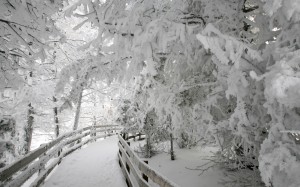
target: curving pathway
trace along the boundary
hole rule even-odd
[[[112,187],[125,187],[127,186],[121,170],[118,163],[118,137],[114,136],[108,138],[104,140],[98,140],[98,142],[88,144],[87,147],[81,149],[76,151],[63,159],[61,163],[55,170],[48,178],[42,186],[45,187]]]

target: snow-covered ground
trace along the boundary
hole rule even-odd
[[[224,174],[217,168],[211,168],[201,174],[202,171],[198,170],[191,170],[193,169],[197,169],[197,167],[205,164],[209,162],[207,159],[212,155],[211,151],[212,152],[216,151],[216,148],[212,147],[206,147],[202,149],[199,147],[192,149],[175,149],[176,160],[171,161],[169,154],[165,153],[158,154],[157,156],[152,157],[149,161],[149,165],[156,170],[166,176],[172,181],[183,187],[224,187],[219,183]],[[207,168],[213,164],[208,164],[202,168]]]
[[[150,166],[157,171],[168,178],[170,180],[182,187],[225,187],[220,182],[224,177],[223,171],[222,171],[217,167],[210,167],[214,165],[210,160],[213,155],[219,148],[213,146],[209,146],[203,147],[199,146],[189,149],[180,149],[175,145],[174,149],[176,158],[174,161],[171,161],[170,154],[167,153],[170,147],[169,142],[166,142],[161,144],[157,145],[159,153],[149,159],[144,159],[148,161]],[[131,147],[135,150],[139,152],[139,147],[144,145],[146,143],[143,141],[135,141],[131,140]],[[208,168],[204,173],[199,168],[203,169]],[[198,167],[203,165],[203,167]]]
[[[42,130],[41,130],[37,129],[39,130],[34,130],[32,138],[31,148],[30,146],[31,151],[36,149],[37,148],[42,144],[47,143],[51,141],[52,141],[55,136],[56,135],[48,133],[46,131]]]
[[[42,187],[93,187],[97,186],[110,187],[126,187],[125,178],[124,180],[123,175],[118,163],[118,159],[117,155],[118,151],[118,140],[117,136],[113,136],[108,138],[104,140],[98,140],[98,142],[88,144],[86,147],[76,151],[68,156],[64,158],[60,165],[56,168],[52,175],[50,175]]]

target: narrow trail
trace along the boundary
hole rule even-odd
[[[117,136],[113,136],[108,138],[104,140],[98,140],[98,142],[88,144],[87,147],[81,149],[76,151],[70,155],[64,158],[59,166],[55,170],[48,178],[42,186],[45,187],[126,187],[126,183],[121,170],[118,163],[118,159],[117,155],[118,151],[118,140]]]

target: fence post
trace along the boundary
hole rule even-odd
[[[41,172],[45,170],[45,163],[43,162],[41,162],[39,166],[38,174],[39,176]],[[40,157],[39,155],[39,160],[42,160],[45,155],[46,157],[46,153],[43,153]]]
[[[123,156],[121,151],[119,147],[119,158],[118,156],[119,160],[119,165],[122,169],[122,163],[121,162],[122,156]],[[119,139],[118,144],[122,145],[120,140]]]
[[[64,149],[61,149],[59,150],[57,156],[58,154],[58,159],[60,157],[61,153],[63,150]],[[59,161],[57,165],[59,165],[61,163],[61,159],[59,159]]]
[[[93,125],[90,130],[90,139],[92,140],[96,135],[95,127]]]
[[[146,181],[148,182],[148,176],[143,173],[142,174],[142,178]],[[145,163],[148,164],[148,160],[144,160]]]

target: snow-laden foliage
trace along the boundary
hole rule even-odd
[[[67,16],[73,15],[86,18],[83,22],[89,22],[98,27],[98,39],[89,44],[100,50],[109,65],[115,69],[110,70],[118,80],[136,80],[132,100],[123,105],[122,115],[127,115],[122,121],[131,119],[126,126],[139,127],[150,132],[149,127],[145,126],[149,113],[156,115],[155,125],[174,133],[180,145],[185,146],[192,146],[202,141],[216,141],[222,149],[227,160],[231,161],[238,168],[248,165],[257,168],[260,146],[266,135],[270,119],[263,105],[265,100],[263,83],[254,81],[249,75],[251,70],[260,76],[264,73],[263,57],[258,49],[264,47],[264,42],[275,36],[276,32],[271,31],[263,25],[267,17],[264,13],[259,2],[253,1],[227,1],[221,5],[219,1],[177,1],[153,1],[104,1],[79,1],[67,10]],[[170,114],[173,128],[169,128],[166,122]],[[81,6],[85,7],[82,14],[75,12],[76,8]],[[98,45],[105,41],[111,41],[110,45]]]
[[[53,125],[52,113],[55,106],[52,99],[54,95],[55,80],[55,76],[57,68],[55,65],[55,55],[53,51],[54,45],[59,42],[63,42],[64,37],[59,31],[54,24],[54,20],[52,16],[63,8],[63,1],[56,1],[48,0],[44,1],[26,0],[5,0],[0,2],[0,94],[0,120],[11,119],[14,123],[15,135],[8,136],[10,132],[2,132],[0,136],[5,135],[5,140],[13,145],[9,147],[14,151],[13,157],[6,157],[6,162],[10,163],[17,157],[29,151],[31,138],[34,128],[41,126],[49,130]],[[8,155],[4,149],[3,156]]]
[[[135,131],[142,130],[146,132],[150,141],[154,139],[159,140],[163,137],[153,136],[159,134],[159,129],[173,133],[180,146],[189,147],[199,143],[215,142],[220,146],[222,161],[228,163],[229,169],[241,169],[250,168],[257,171],[258,165],[264,184],[276,186],[299,185],[297,181],[282,160],[285,154],[295,158],[290,160],[296,171],[299,163],[298,145],[294,134],[289,131],[299,130],[296,124],[298,118],[299,82],[298,78],[299,44],[298,34],[299,3],[294,1],[266,0],[261,1],[255,0],[226,0],[222,2],[215,0],[187,1],[183,0],[161,1],[157,0],[141,1],[122,0],[92,1],[81,0],[70,3],[65,12],[65,16],[83,20],[73,28],[77,30],[89,23],[97,30],[97,37],[83,45],[81,49],[88,49],[91,53],[87,58],[71,63],[62,70],[57,90],[61,93],[68,93],[66,99],[76,103],[79,94],[96,80],[104,81],[108,86],[113,82],[132,84],[131,97],[125,96],[119,109],[120,114],[118,122],[124,123],[128,130]],[[282,157],[276,153],[275,147],[282,147]],[[276,161],[268,161],[273,155],[277,155]],[[260,179],[254,179],[258,185]],[[275,141],[276,145],[271,144]]]
[[[11,87],[17,89],[22,81],[22,77],[18,71],[23,71],[29,69],[31,69],[34,64],[36,59],[45,60],[47,57],[47,51],[49,48],[49,42],[59,39],[60,34],[54,24],[54,22],[51,18],[52,14],[61,9],[63,5],[61,1],[57,1],[47,0],[42,2],[34,0],[27,0],[17,1],[19,0],[7,1],[5,0],[0,2],[0,47],[1,71],[0,78],[1,76],[0,90],[2,91],[7,87]]]
[[[280,34],[277,36],[276,41],[267,46],[264,51],[264,56],[267,66],[267,72],[260,77],[255,77],[263,79],[265,86],[264,92],[266,100],[264,104],[271,118],[270,125],[269,136],[263,143],[260,152],[259,162],[262,178],[267,186],[300,186],[299,178],[295,176],[295,171],[299,171],[300,167],[299,136],[292,132],[299,130],[299,72],[299,34],[300,29],[299,24],[299,2],[295,1],[266,1],[264,8],[271,17],[269,24],[271,28],[275,26],[280,30]]]
[[[131,95],[118,93],[118,122],[124,125],[128,131],[134,132],[143,131],[147,134],[147,141],[161,141],[168,138],[169,133],[173,134],[180,147],[191,147],[197,144],[216,143],[221,149],[218,159],[229,169],[234,171],[248,168],[253,171],[253,184],[260,185],[261,180],[268,186],[300,186],[299,179],[294,175],[300,170],[299,135],[299,90],[300,86],[299,67],[299,57],[300,6],[298,1],[290,0],[161,0],[79,0],[70,1],[63,14],[69,19],[74,19],[77,24],[72,23],[74,31],[93,29],[89,38],[82,32],[84,40],[79,50],[87,52],[79,58],[74,53],[74,59],[66,59],[70,62],[60,68],[60,79],[56,87],[56,94],[62,96],[65,102],[62,108],[67,107],[71,102],[80,103],[83,90],[90,89],[98,80],[107,86],[127,84]],[[36,44],[18,45],[18,48],[32,54],[41,54],[41,45]],[[5,41],[13,41],[16,39],[5,37],[0,37]],[[41,41],[45,42],[48,35],[43,35]],[[256,178],[259,171],[262,179]],[[13,64],[11,55],[7,59]],[[38,7],[45,4],[36,2]],[[3,25],[10,26],[2,21]]]
[[[16,124],[14,120],[6,117],[7,118],[2,118],[0,122],[0,147],[1,145],[0,154],[0,168],[4,167],[4,166],[13,161],[15,157],[19,154],[16,150],[16,147],[15,149],[17,139],[16,134]]]

